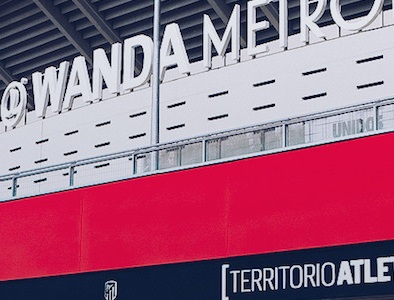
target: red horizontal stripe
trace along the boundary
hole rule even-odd
[[[298,249],[394,239],[394,223],[391,218],[394,207],[394,192],[392,185],[394,162],[392,151],[394,143],[394,133],[376,136],[221,164],[151,176],[0,204],[0,280],[54,275],[196,260]]]

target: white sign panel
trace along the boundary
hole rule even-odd
[[[48,105],[50,100],[52,112],[57,113],[73,109],[74,98],[81,97],[85,103],[90,103],[101,100],[103,96],[103,82],[107,86],[109,95],[114,96],[132,91],[148,82],[152,72],[152,63],[153,43],[151,38],[145,35],[139,35],[125,40],[123,46],[119,43],[112,45],[110,59],[102,48],[93,51],[93,72],[92,81],[90,80],[85,58],[81,56],[74,58],[71,69],[69,62],[62,62],[58,68],[54,67],[47,68],[44,73],[36,72],[32,75],[34,103],[36,108],[36,116],[40,118],[45,117]],[[240,57],[240,6],[235,4],[222,38],[219,37],[209,16],[204,14],[203,21],[203,66],[209,69],[212,65],[212,45],[220,57],[225,57],[227,47],[231,44],[231,60],[238,62]],[[161,79],[163,80],[167,69],[175,67],[183,74],[190,74],[190,64],[179,25],[173,22],[165,27],[160,49],[161,71]],[[22,120],[26,110],[27,95],[23,83],[12,82],[6,89],[2,98],[1,109],[1,115],[4,125],[9,128],[13,128]],[[267,21],[257,21],[257,10],[270,3],[270,0],[254,0],[247,3],[247,54],[252,57],[270,50],[265,44],[257,45],[256,34],[267,29],[272,25]],[[322,16],[327,6],[327,0],[318,0],[316,9],[311,13],[309,9],[309,1],[301,0],[300,7],[301,42],[308,44],[311,33],[320,38],[326,38],[324,31],[316,23]],[[371,10],[367,16],[354,20],[346,20],[341,16],[340,0],[332,0],[330,4],[330,9],[333,20],[341,28],[352,31],[359,31],[373,22],[382,10],[384,0],[375,0]],[[281,48],[286,49],[288,42],[288,36],[287,0],[279,0],[279,36],[278,43]],[[136,48],[141,48],[144,58],[141,68],[136,76]]]

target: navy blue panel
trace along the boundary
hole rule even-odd
[[[381,242],[335,247],[240,257],[128,269],[79,274],[44,278],[0,282],[0,299],[24,299],[35,300],[50,299],[57,300],[68,299],[72,300],[101,299],[111,300],[120,299],[215,299],[318,299],[394,295],[394,241]]]

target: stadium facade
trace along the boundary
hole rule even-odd
[[[394,12],[390,1],[325,1],[208,0],[162,1],[160,43],[153,43],[153,1],[24,0],[19,2],[5,0],[0,6],[0,77],[1,81],[0,164],[0,299],[308,299],[391,299],[394,295],[394,243],[392,171],[394,166],[391,149],[394,144],[394,85],[391,67],[394,63]],[[152,72],[160,80],[159,107],[155,110],[155,84]],[[161,61],[159,66],[153,58],[156,52]]]

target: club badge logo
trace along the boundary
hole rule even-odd
[[[117,282],[114,280],[110,280],[106,282],[105,281],[104,290],[104,296],[105,300],[115,300],[117,296]]]

